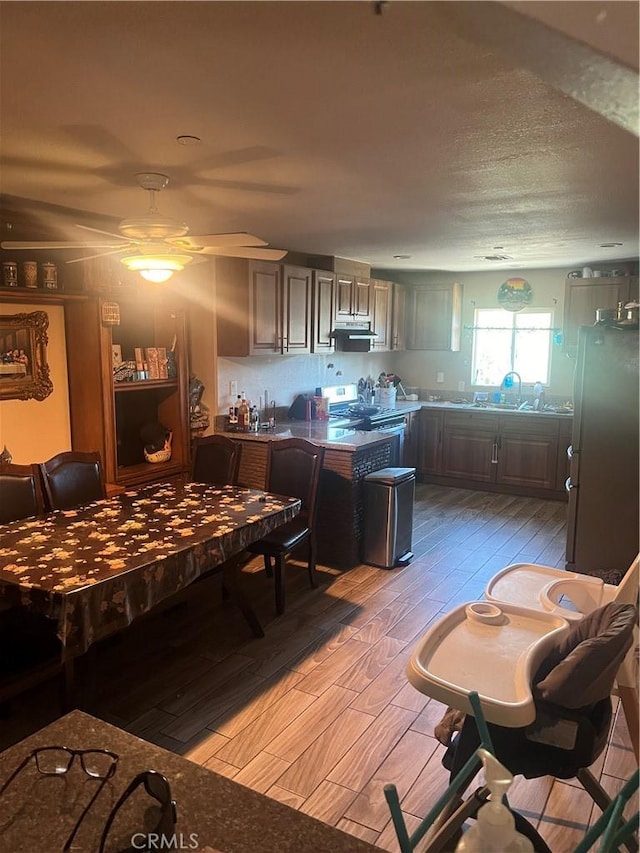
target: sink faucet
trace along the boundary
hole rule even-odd
[[[515,371],[508,371],[504,376],[501,382],[501,388],[506,388],[505,383],[508,377],[512,376],[517,378],[518,384],[518,389],[516,401],[517,405],[521,402],[522,394],[522,380],[520,374]]]

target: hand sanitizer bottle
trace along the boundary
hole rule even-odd
[[[489,801],[478,810],[476,822],[462,837],[456,848],[456,853],[533,853],[534,849],[532,842],[525,836],[515,830],[515,820],[512,813],[502,802],[502,797],[513,782],[513,776],[489,751],[479,748],[478,753],[484,763],[486,783],[491,792]]]

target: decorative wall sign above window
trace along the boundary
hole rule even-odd
[[[497,297],[499,305],[506,310],[514,312],[520,311],[531,303],[533,294],[531,286],[525,279],[518,277],[514,277],[506,280],[501,286],[498,291]]]
[[[30,313],[0,316],[0,400],[15,399],[31,399],[42,400],[51,394],[53,387],[46,358],[47,332],[49,321],[46,312],[38,311]]]

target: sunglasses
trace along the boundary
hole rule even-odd
[[[146,853],[151,850],[164,849],[172,849],[168,845],[174,835],[177,818],[176,803],[172,800],[170,787],[167,779],[161,774],[151,769],[137,775],[122,794],[113,808],[106,822],[100,843],[99,853]],[[160,818],[152,830],[130,832],[129,846],[123,848],[120,841],[116,841],[115,836],[121,837],[121,832],[110,833],[119,812],[125,803],[141,785],[147,794],[160,804]]]
[[[44,776],[63,776],[69,772],[77,755],[84,773],[91,778],[100,780],[100,784],[80,816],[63,848],[63,853],[68,853],[79,828],[83,820],[101,792],[108,779],[115,773],[119,756],[112,752],[100,749],[77,750],[62,746],[52,746],[36,749],[26,756],[20,764],[0,787],[0,797],[29,763],[34,760],[39,773]]]

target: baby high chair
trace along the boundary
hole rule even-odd
[[[488,583],[484,593],[487,600],[498,605],[502,602],[506,602],[559,615],[571,622],[581,620],[584,615],[609,602],[636,604],[638,600],[638,590],[640,555],[637,555],[618,586],[606,583],[599,578],[535,564],[513,564],[499,571]],[[616,691],[620,697],[636,759],[640,761],[640,729],[638,685],[638,661],[637,657],[638,631],[637,626],[633,634],[635,641],[621,664],[616,677]]]
[[[612,801],[588,769],[606,745],[611,719],[611,690],[619,666],[632,644],[637,612],[632,604],[610,603],[571,623],[562,616],[512,605],[476,602],[457,608],[431,627],[414,651],[407,670],[409,681],[419,690],[465,713],[461,730],[450,745],[442,761],[455,779],[466,766],[480,744],[491,743],[494,756],[512,773],[531,778],[550,775],[560,778],[576,778],[604,812]],[[440,851],[452,832],[450,806],[434,824],[429,851]],[[482,796],[460,799],[471,779],[466,777],[457,792],[459,821],[457,828],[483,804]],[[551,853],[541,837],[521,815],[517,815],[516,828],[530,837],[537,852]],[[478,721],[471,698],[477,692],[483,719]],[[624,842],[630,851],[639,849],[633,836]],[[625,833],[632,833],[634,824],[625,825]],[[478,723],[486,719],[486,733]]]

